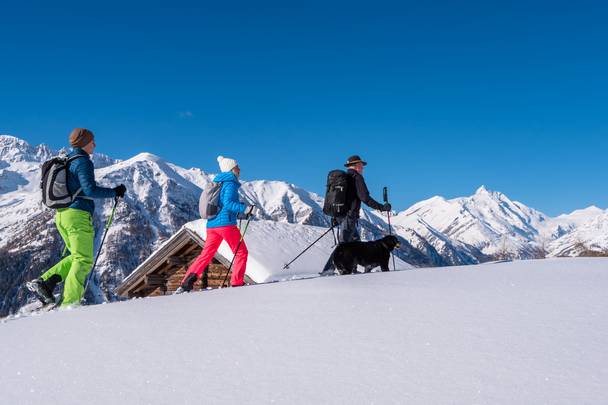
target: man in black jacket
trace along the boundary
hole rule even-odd
[[[345,217],[337,218],[338,236],[338,242],[341,243],[361,240],[357,227],[360,214],[361,202],[374,209],[382,211],[390,211],[392,206],[388,203],[383,204],[378,202],[371,197],[363,176],[363,172],[367,162],[364,161],[357,155],[349,157],[345,165],[349,178],[349,182],[347,190],[347,199],[350,203],[349,209]],[[334,268],[332,254],[326,264],[321,274],[324,275],[333,274]]]

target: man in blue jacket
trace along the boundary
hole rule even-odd
[[[27,283],[27,288],[31,291],[45,304],[51,304],[55,302],[53,291],[58,283],[64,282],[62,306],[75,305],[79,304],[84,293],[84,284],[93,263],[94,239],[94,230],[92,220],[95,207],[93,199],[123,197],[127,188],[122,184],[112,189],[108,188],[98,187],[95,180],[94,165],[90,158],[96,146],[93,133],[89,130],[84,128],[75,128],[68,138],[73,149],[67,157],[78,157],[70,163],[68,177],[68,187],[71,193],[78,192],[75,200],[68,208],[58,209],[55,218],[56,226],[70,254],[42,275],[40,278]]]

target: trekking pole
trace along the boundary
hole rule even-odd
[[[325,232],[320,236],[305,249],[299,254],[291,261],[288,263],[284,265],[283,270],[288,269],[290,265],[294,262],[307,251],[322,238],[331,231],[332,231],[334,227],[333,222],[331,226],[326,232]]]
[[[235,250],[234,255],[228,269],[220,287],[221,288],[223,288],[226,281],[230,272],[238,252],[248,228],[250,222],[252,218],[252,215],[249,215],[246,222],[245,227],[238,244]],[[221,273],[220,276],[221,278]]]
[[[392,235],[392,229],[390,219],[390,213],[391,215],[390,209],[387,213],[387,218],[389,230],[389,235]],[[388,190],[386,186],[383,189],[383,198],[385,203],[388,203]],[[394,272],[396,270],[395,259],[394,253],[391,250],[391,254],[393,261]]]
[[[85,281],[82,301],[84,302],[84,298],[88,287],[89,282],[96,266],[98,260],[105,240],[109,229],[112,224],[116,208],[118,201],[118,197],[115,197],[113,207],[110,215],[107,221],[106,220],[105,228],[99,248],[92,267]]]

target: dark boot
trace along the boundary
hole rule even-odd
[[[38,300],[44,305],[52,304],[56,302],[52,292],[47,284],[42,278],[39,278],[26,283],[26,288],[35,295]],[[52,283],[53,288],[57,283],[55,278]],[[59,278],[60,282],[62,280]]]
[[[180,287],[176,290],[174,294],[181,294],[186,292],[190,292],[193,288],[195,283],[197,280],[197,276],[195,273],[191,273],[184,281]]]
[[[55,287],[61,282],[62,282],[61,276],[57,275],[59,274],[54,274],[45,281],[44,282],[46,285],[48,291],[52,294],[53,294]]]

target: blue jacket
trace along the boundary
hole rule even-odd
[[[221,209],[217,216],[207,222],[207,228],[214,228],[233,225],[236,225],[238,214],[243,214],[247,206],[239,201],[238,189],[242,186],[234,174],[235,173],[229,172],[218,174],[213,181],[222,183],[219,200],[220,200]]]
[[[77,195],[92,198],[112,198],[116,196],[114,189],[98,187],[95,180],[94,167],[89,155],[82,148],[75,148],[68,154],[68,158],[77,155],[85,155],[74,160],[69,164],[68,187],[70,192],[74,193],[80,188],[83,190]],[[88,212],[93,215],[95,207],[93,200],[77,197],[69,208],[79,209]]]

